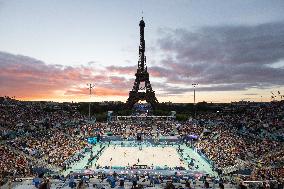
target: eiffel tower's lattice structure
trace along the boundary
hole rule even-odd
[[[138,66],[137,71],[135,75],[136,77],[133,88],[132,89],[129,93],[129,97],[127,101],[127,105],[132,108],[134,104],[138,102],[139,100],[143,101],[146,100],[146,102],[151,104],[152,108],[155,108],[155,106],[158,102],[158,101],[155,95],[155,91],[152,90],[152,87],[149,78],[149,74],[147,70],[146,62],[145,49],[144,31],[145,23],[142,17],[142,19],[139,24],[140,28],[140,38],[139,55]]]

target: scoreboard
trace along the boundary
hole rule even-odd
[[[99,141],[97,141],[97,137],[89,137],[87,140],[89,144],[95,144]]]

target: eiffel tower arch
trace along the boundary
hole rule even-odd
[[[151,104],[151,105],[153,109],[157,105],[158,101],[155,95],[155,91],[153,91],[149,78],[149,74],[147,70],[146,62],[145,49],[145,44],[144,33],[145,23],[142,16],[142,19],[139,24],[140,28],[140,36],[139,55],[138,66],[137,71],[135,75],[135,80],[134,85],[132,89],[129,93],[129,97],[127,101],[127,106],[131,109],[134,105],[136,103],[140,100],[143,101],[145,100],[146,102]]]

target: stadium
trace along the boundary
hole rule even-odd
[[[226,106],[222,107],[223,111],[198,113],[196,118],[191,118],[185,121],[176,120],[175,115],[163,116],[146,116],[145,114],[132,116],[114,116],[111,111],[105,122],[90,122],[87,116],[80,114],[78,110],[78,104],[69,104],[38,102],[23,102],[6,97],[1,99],[1,135],[2,139],[1,148],[1,156],[8,161],[1,161],[1,172],[3,188],[9,188],[9,184],[14,188],[33,188],[41,183],[49,183],[52,188],[71,188],[75,185],[83,185],[88,188],[114,188],[122,186],[126,188],[136,187],[143,188],[191,187],[202,188],[206,185],[218,188],[220,184],[226,188],[235,188],[240,185],[254,188],[264,183],[276,186],[281,184],[283,176],[283,139],[281,133],[282,121],[274,122],[274,119],[281,119],[283,111],[283,101],[257,104],[253,103],[233,105],[233,114],[228,113]],[[261,114],[261,120],[270,122],[273,127],[262,126],[260,132],[258,121],[255,117]],[[242,117],[249,115],[249,122],[243,123]],[[270,116],[272,108],[275,113],[272,120]],[[26,123],[33,126],[26,127]]]
[[[268,43],[269,49],[276,40],[278,48],[283,41],[283,33],[278,41],[273,38],[284,26],[272,33],[273,25],[259,25],[255,28],[248,28],[238,40],[235,34],[250,26],[224,26],[216,28],[207,26],[195,31],[182,29],[168,30],[159,28],[159,35],[169,35],[158,39],[158,43],[151,43],[154,57],[161,49],[166,54],[161,61],[161,67],[154,61],[150,62],[153,66],[148,68],[146,57],[146,21],[142,14],[138,24],[139,28],[138,64],[123,66],[111,65],[92,68],[96,61],[89,61],[87,65],[74,66],[50,65],[36,59],[21,55],[15,55],[0,51],[0,189],[63,189],[72,188],[81,189],[94,188],[101,189],[116,188],[121,189],[164,188],[168,189],[239,188],[283,189],[284,181],[284,128],[283,71],[283,49],[278,49],[267,56],[265,47]],[[205,99],[211,94],[211,99],[233,98],[240,92],[248,92],[242,96],[257,96],[256,101],[243,98],[239,101],[214,102],[196,101],[196,91],[201,92]],[[231,58],[231,62],[243,64],[235,76],[232,66],[227,70],[226,60]],[[257,46],[257,50],[266,56],[257,59],[251,51],[252,46]],[[104,39],[97,52],[108,43],[103,30],[99,38]],[[264,65],[260,68],[250,66],[255,58]],[[267,60],[278,52],[282,55],[274,59],[269,68]],[[66,26],[71,23],[73,30],[67,32],[74,32],[80,36],[80,32],[73,28],[73,19],[67,20]],[[65,14],[71,15],[78,10],[75,4],[69,3],[75,9]],[[102,102],[91,100],[94,94],[100,96]],[[266,42],[249,44],[250,38]],[[190,96],[190,102],[179,102],[185,99],[181,94]],[[108,59],[112,53],[100,52]],[[229,53],[238,50],[242,51],[236,56]],[[110,95],[116,101],[105,101]],[[152,44],[160,44],[160,49],[155,49]],[[216,55],[215,49],[226,53]],[[264,32],[258,37],[253,36],[260,31]],[[124,7],[123,14],[131,14]],[[256,82],[253,77],[253,72],[257,72]],[[185,65],[174,61],[190,62]],[[255,90],[260,94],[248,93]],[[117,37],[111,43],[114,47]],[[219,42],[223,46],[216,49]],[[194,79],[188,79],[190,73]],[[178,10],[183,10],[181,3]],[[80,24],[87,24],[81,19]],[[125,98],[122,103],[118,98]],[[89,15],[96,14],[90,10]],[[161,99],[172,100],[177,102],[166,101]],[[225,93],[219,97],[220,91]],[[218,95],[213,96],[212,90]],[[119,34],[121,28],[116,28]],[[215,59],[221,60],[216,64]],[[58,101],[62,96],[63,102]],[[121,73],[128,75],[122,77]],[[132,86],[129,91],[130,81]],[[173,57],[168,56],[173,53]],[[101,75],[96,74],[101,71]]]

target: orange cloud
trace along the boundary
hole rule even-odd
[[[89,99],[86,83],[96,83],[95,94],[99,96],[127,96],[127,89],[123,90],[122,91],[121,86],[126,86],[125,84],[126,80],[122,77],[109,76],[99,71],[95,71],[95,68],[82,66],[73,67],[69,66],[65,67],[56,65],[49,65],[41,61],[29,57],[0,52],[0,96],[15,96],[20,99],[25,100],[33,100],[66,99]],[[81,86],[86,86],[85,88]]]
[[[126,96],[128,95],[128,91],[126,90],[113,89],[100,87],[99,89],[98,87],[95,91],[95,94],[93,95],[104,96]]]

